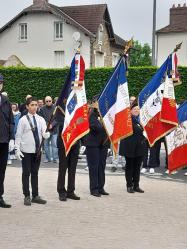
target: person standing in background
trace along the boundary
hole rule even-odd
[[[50,135],[50,137],[44,141],[44,145],[45,157],[46,157],[44,161],[46,163],[51,162],[51,158],[52,159],[54,163],[58,163],[58,158],[57,139],[57,123],[55,119],[54,119],[50,125],[49,129]],[[48,124],[55,109],[55,107],[50,96],[46,96],[45,99],[45,104],[41,109],[39,114],[45,119],[46,123],[47,124]],[[52,151],[52,155],[51,153]]]
[[[21,116],[21,112],[20,114],[18,107],[18,104],[14,103],[11,104],[14,120],[14,125],[15,123],[14,130],[14,136],[15,136],[17,129],[18,123]],[[9,155],[7,165],[11,165],[12,163],[12,159],[16,159],[15,154],[15,150],[13,150],[13,151],[9,153]]]

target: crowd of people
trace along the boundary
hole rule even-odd
[[[47,201],[42,198],[39,194],[38,181],[38,173],[41,161],[41,147],[43,147],[45,159],[44,163],[54,162],[59,164],[57,184],[57,190],[60,201],[67,201],[67,199],[80,200],[80,197],[75,194],[75,178],[80,149],[81,144],[86,147],[86,156],[89,173],[90,190],[90,194],[95,197],[99,197],[110,194],[105,189],[105,172],[107,155],[110,147],[110,143],[99,114],[98,110],[97,95],[93,98],[88,108],[90,132],[84,137],[73,145],[66,157],[64,145],[61,136],[64,124],[64,115],[58,108],[55,115],[53,115],[56,105],[57,98],[53,99],[49,96],[45,96],[44,101],[41,99],[36,99],[30,95],[26,95],[26,100],[24,104],[10,103],[7,94],[3,91],[3,78],[0,74],[0,207],[8,208],[12,207],[3,200],[4,188],[4,182],[7,163],[12,164],[11,160],[16,158],[21,160],[22,168],[22,186],[24,198],[24,205],[29,206],[33,203],[46,204]],[[149,170],[150,173],[154,173],[154,169],[160,165],[160,149],[162,140],[159,141],[150,149],[139,119],[140,112],[136,98],[133,95],[130,99],[130,109],[132,118],[133,134],[122,140],[119,145],[117,156],[113,161],[112,171],[115,171],[120,159],[123,163],[125,173],[127,192],[131,194],[136,192],[141,193],[145,193],[140,187],[140,171],[144,173]],[[67,184],[65,182],[67,170],[68,177]],[[31,183],[32,193],[30,190],[30,179]],[[54,117],[51,121],[52,115]]]

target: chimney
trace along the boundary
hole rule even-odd
[[[173,26],[184,26],[184,23],[187,23],[187,8],[185,3],[182,7],[179,3],[178,6],[173,5],[171,9],[170,10],[170,25]]]
[[[48,0],[33,0],[33,5],[39,5],[44,3],[48,3]]]

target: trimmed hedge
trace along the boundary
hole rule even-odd
[[[69,68],[61,69],[50,69],[32,68],[10,67],[8,68],[0,67],[0,74],[4,75],[5,83],[4,91],[7,91],[11,101],[21,103],[25,101],[25,97],[28,93],[40,99],[45,97],[47,95],[54,97],[58,96],[61,88],[63,84],[68,73]],[[93,96],[97,94],[102,90],[113,70],[113,68],[102,68],[98,69],[90,69],[86,70],[85,82],[86,86],[87,97],[89,100]],[[156,67],[130,67],[128,77],[129,89],[130,95],[138,95],[138,94],[155,73],[157,69]],[[183,84],[176,87],[176,97],[178,101],[183,99],[187,99],[187,67],[180,67],[179,70]]]

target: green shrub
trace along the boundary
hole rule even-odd
[[[42,98],[48,95],[54,97],[58,96],[61,88],[65,80],[69,70],[68,68],[62,69],[52,69],[30,68],[12,67],[6,68],[0,67],[0,73],[3,74],[5,81],[5,86],[4,91],[7,91],[10,99],[12,101],[20,103],[24,101],[26,95],[30,94],[38,98]],[[101,92],[113,70],[112,68],[100,68],[98,69],[90,69],[86,70],[85,83],[86,87],[87,97],[89,100],[93,96]],[[128,77],[129,89],[130,95],[134,95],[137,96],[138,94],[151,78],[156,71],[157,67],[130,67]],[[187,98],[187,67],[180,67],[179,70],[182,80],[183,84],[176,87],[176,97],[178,100]]]

